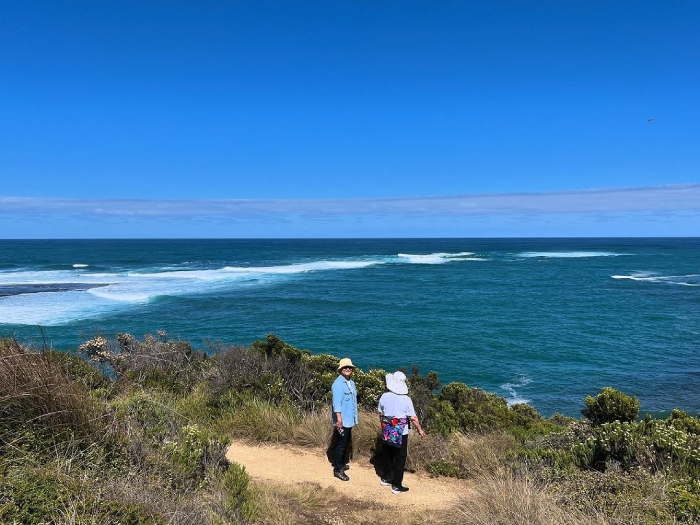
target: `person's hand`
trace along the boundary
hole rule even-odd
[[[425,435],[425,431],[421,428],[422,429],[418,430],[418,434],[422,437],[426,436]]]
[[[335,425],[338,430],[342,429],[342,421],[337,421]]]

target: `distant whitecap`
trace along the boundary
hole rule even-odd
[[[75,268],[86,268],[90,266],[88,264],[76,263],[72,265],[74,269]]]
[[[399,253],[397,256],[404,261],[413,264],[443,264],[455,261],[466,261],[484,260],[477,257],[470,257],[475,254],[472,252],[460,252],[456,253],[443,253],[421,254],[413,254]]]
[[[677,276],[665,276],[648,272],[638,272],[628,275],[612,275],[611,278],[621,280],[629,280],[641,282],[659,283],[683,286],[688,286],[695,287],[700,286],[700,274],[693,274]]]
[[[621,253],[590,251],[568,251],[566,252],[525,252],[518,254],[519,257],[526,258],[576,258],[599,257],[611,257],[625,255]]]

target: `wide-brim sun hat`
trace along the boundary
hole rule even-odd
[[[353,364],[350,358],[342,358],[339,363],[337,369],[339,371],[343,368],[348,366],[353,368],[353,369],[357,368]]]
[[[392,374],[387,374],[385,376],[387,388],[392,392],[399,395],[404,395],[408,393],[408,388],[406,382],[406,377],[404,373],[400,371],[397,371]]]

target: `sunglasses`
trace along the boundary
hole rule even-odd
[[[354,370],[354,367],[348,366],[344,366],[346,367],[342,367],[342,370]]]

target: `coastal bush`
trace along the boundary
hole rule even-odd
[[[97,391],[101,394],[107,395],[110,392],[112,384],[108,377],[84,359],[79,356],[68,352],[51,350],[42,352],[43,356],[49,363],[58,365],[63,373],[73,381],[82,384],[91,391]]]
[[[68,509],[72,509],[74,523],[117,523],[129,525],[164,525],[166,521],[148,508],[128,501],[120,501],[92,496],[90,491],[79,481],[66,475],[53,473],[46,469],[26,468],[12,471],[4,477],[0,486],[0,523],[20,523],[29,525],[36,524],[56,523],[58,517],[65,514]],[[81,505],[76,505],[75,501],[80,501]]]
[[[275,403],[291,402],[306,410],[312,410],[320,403],[325,403],[326,389],[320,390],[311,379],[313,375],[308,365],[302,360],[303,352],[280,342],[276,337],[271,345],[259,341],[250,348],[239,346],[219,346],[209,378],[212,391],[216,394],[221,394],[231,389]]]
[[[419,371],[419,367],[414,365],[411,374],[408,378],[409,393],[416,409],[416,414],[422,422],[425,422],[429,405],[433,401],[436,392],[441,386],[439,378],[437,373],[433,371],[428,372],[427,376],[420,375]]]
[[[94,362],[107,363],[115,374],[118,380],[132,382],[150,388],[179,393],[186,393],[203,378],[208,363],[208,355],[204,352],[193,350],[189,342],[168,340],[166,332],[160,331],[157,337],[149,334],[141,341],[128,334],[117,334],[116,344],[110,343],[106,338],[99,336],[87,341],[81,345],[78,350],[84,353]]]
[[[668,492],[672,503],[674,516],[679,520],[683,522],[696,523],[700,523],[700,480],[694,479],[683,478],[674,481]]]
[[[220,483],[220,485],[224,493],[223,512],[224,516],[233,523],[242,524],[251,523],[255,522],[259,515],[260,511],[260,507],[253,492],[249,488],[250,479],[243,466],[236,463],[232,463],[225,472]]]
[[[700,472],[700,436],[675,428],[672,420],[656,420],[648,419],[641,422],[619,422],[605,423],[594,427],[594,433],[586,441],[573,446],[572,451],[578,464],[583,467],[589,467],[604,471],[612,465],[617,465],[627,471],[639,467],[655,472],[662,471],[679,473],[697,479]]]
[[[596,397],[587,396],[585,399],[586,408],[580,412],[594,424],[598,425],[615,421],[626,422],[636,421],[639,410],[639,402],[637,398],[627,395],[616,389],[609,387],[604,387]]]
[[[669,424],[673,427],[691,434],[700,435],[700,418],[690,416],[687,412],[678,409],[674,409],[668,419]]]
[[[358,393],[358,405],[369,410],[376,411],[378,406],[379,399],[386,390],[385,381],[386,371],[379,369],[372,369],[365,373],[359,368],[355,370],[352,378],[355,382]]]
[[[538,477],[556,499],[560,506],[603,521],[608,524],[623,525],[636,524],[653,525],[677,523],[673,513],[671,502],[666,492],[667,482],[664,478],[655,475],[644,469],[637,469],[627,472],[612,468],[605,472],[590,470],[569,469],[565,471],[541,470]]]
[[[307,350],[300,350],[285,342],[275,335],[273,334],[267,334],[265,342],[258,340],[253,342],[251,346],[252,350],[257,351],[268,357],[275,355],[284,357],[292,363],[297,363],[301,361],[303,356],[308,356],[312,354]]]
[[[137,434],[146,438],[150,444],[155,445],[163,442],[167,437],[177,435],[177,430],[186,420],[172,411],[167,402],[158,399],[155,395],[142,391],[136,391],[135,393],[119,401],[117,405],[120,415],[130,427],[130,433]]]
[[[532,428],[534,424],[542,419],[534,409],[524,408],[517,405],[510,408],[504,398],[477,388],[470,388],[465,383],[455,382],[444,386],[432,400],[426,412],[426,426],[431,430],[445,435],[457,431],[466,431],[487,432],[517,428],[525,429]]]
[[[159,451],[166,457],[170,467],[169,471],[171,481],[175,486],[189,488],[203,488],[206,483],[206,471],[213,469],[221,469],[228,463],[225,457],[225,452],[228,445],[227,441],[196,425],[185,425],[181,430],[175,440],[166,440]]]

